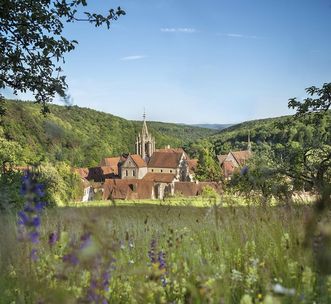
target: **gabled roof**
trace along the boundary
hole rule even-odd
[[[252,153],[248,150],[243,150],[241,151],[231,151],[227,154],[218,155],[217,157],[219,161],[220,165],[222,165],[229,155],[232,155],[235,160],[237,161],[238,165],[243,165],[252,155]]]
[[[79,175],[80,175],[81,178],[87,178],[89,171],[89,169],[87,168],[75,168],[74,171],[76,173]]]
[[[151,158],[148,163],[148,167],[155,168],[177,168],[184,153],[182,149],[182,151],[177,151],[174,149],[162,149],[161,151],[157,150],[159,151],[154,152]],[[168,151],[168,150],[172,150],[173,151]],[[165,150],[167,151],[162,151]]]
[[[152,173],[150,172],[146,174],[143,179],[145,181],[159,182],[164,183],[170,183],[174,181],[175,179],[175,174],[169,173]]]
[[[147,167],[147,166],[146,162],[142,159],[140,155],[132,154],[134,155],[128,155],[126,159],[123,161],[122,165],[123,167],[127,167],[128,166],[128,162],[131,163],[132,161],[134,166],[138,168]],[[130,168],[132,165],[129,165]]]
[[[231,152],[234,157],[240,165],[243,165],[251,156],[251,152],[248,150],[244,150],[242,151],[237,151]]]
[[[232,161],[224,161],[223,164],[223,168],[224,176],[227,177],[228,177],[233,174],[233,173],[236,169],[236,168],[233,163]]]
[[[222,165],[226,158],[227,158],[228,154],[224,154],[222,155],[218,155],[217,157],[219,161],[220,165]]]
[[[100,166],[106,166],[117,167],[119,160],[120,162],[120,157],[108,157],[110,158],[105,158],[101,160]]]
[[[130,155],[133,160],[134,161],[138,168],[147,167],[147,166],[146,162],[142,159],[140,155],[134,154],[132,155]]]

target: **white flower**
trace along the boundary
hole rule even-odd
[[[281,285],[277,283],[273,287],[273,292],[277,294],[279,294],[293,296],[295,295],[295,289],[291,288],[293,289],[286,288]]]

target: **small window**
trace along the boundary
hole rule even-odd
[[[172,173],[172,170],[170,170],[170,173]]]
[[[152,169],[151,172],[154,172],[154,169]]]
[[[128,176],[128,170],[125,171],[125,176]]]
[[[133,170],[132,175],[135,176],[136,176],[136,172],[137,171]]]
[[[161,170],[161,174],[163,172],[162,168]]]

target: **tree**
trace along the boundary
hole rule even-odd
[[[296,116],[300,116],[305,115],[309,113],[313,113],[324,114],[330,109],[331,105],[331,83],[324,83],[321,89],[314,86],[307,88],[306,89],[307,94],[310,96],[302,101],[299,101],[295,98],[289,99],[288,107],[291,108],[296,109]]]
[[[271,149],[268,151],[266,150],[262,152],[255,152],[255,154],[240,171],[235,173],[230,181],[230,184],[235,191],[245,195],[249,198],[256,197],[264,206],[271,198],[275,198],[279,201],[287,203],[291,200],[292,192],[293,188],[290,181],[278,168],[275,159],[273,151]]]
[[[198,163],[196,172],[196,176],[198,180],[203,181],[221,181],[222,179],[221,169],[216,160],[216,156],[213,150],[212,145],[212,144],[207,141],[202,141],[198,146]]]
[[[289,99],[288,107],[296,110],[295,118],[300,119],[305,123],[306,127],[318,125],[317,133],[310,135],[311,141],[305,142],[303,146],[299,146],[291,147],[286,154],[288,166],[284,171],[290,176],[308,183],[320,193],[321,193],[331,184],[331,131],[326,122],[331,119],[329,110],[331,105],[331,83],[325,83],[322,88],[310,87],[305,90],[311,96],[300,102],[295,98]]]
[[[32,91],[38,104],[42,104],[42,111],[45,115],[49,110],[47,105],[57,94],[65,99],[67,86],[65,77],[62,73],[61,63],[65,62],[64,58],[65,54],[75,49],[78,42],[74,40],[69,40],[62,35],[65,23],[82,22],[88,22],[97,27],[104,25],[109,29],[112,22],[125,13],[120,7],[109,10],[107,15],[103,15],[84,11],[83,18],[79,16],[78,9],[87,6],[87,0],[44,0],[40,1],[20,0],[1,0],[0,21],[0,89],[5,87],[12,88],[14,93]],[[4,113],[4,108],[0,105],[0,114]]]

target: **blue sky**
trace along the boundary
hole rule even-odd
[[[191,123],[234,123],[259,118],[272,117],[292,113],[287,108],[288,97],[305,97],[304,89],[312,84],[318,86],[331,81],[331,0],[203,0],[122,0],[114,1],[90,0],[90,9],[104,12],[110,7],[121,6],[128,14],[114,23],[110,31],[80,23],[66,26],[66,36],[79,41],[77,49],[66,57],[64,69],[69,87],[69,92],[75,104],[108,112],[129,119],[140,119],[145,106],[148,120]]]

